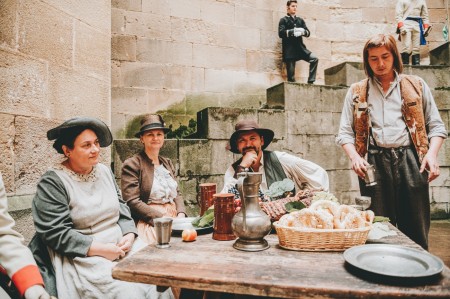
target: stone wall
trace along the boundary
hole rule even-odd
[[[235,107],[258,108],[264,103],[266,89],[283,81],[284,71],[280,56],[281,46],[277,33],[278,21],[286,12],[285,0],[141,0],[113,0],[112,5],[112,123],[113,133],[116,138],[130,138],[136,129],[139,115],[158,111],[164,115],[167,122],[176,128],[181,124],[186,125],[189,119],[195,119],[196,112],[206,107]],[[324,70],[345,61],[360,62],[363,45],[367,38],[377,33],[393,33],[396,27],[394,10],[396,1],[388,0],[367,1],[353,0],[301,0],[299,4],[298,15],[304,18],[312,36],[306,39],[305,44],[320,58],[317,83],[324,83]],[[428,39],[429,45],[422,47],[422,63],[428,64],[427,52],[443,43],[442,30],[448,12],[445,8],[445,0],[428,0],[430,19],[434,27]],[[308,63],[298,62],[297,75],[300,82],[305,82],[308,74]]]
[[[206,108],[197,113],[198,129],[194,139],[166,140],[161,155],[170,158],[176,166],[180,190],[187,206],[188,215],[197,215],[199,211],[198,196],[200,183],[216,183],[218,193],[222,190],[225,170],[240,157],[226,150],[228,139],[234,131],[235,123],[243,119],[254,119],[263,127],[270,127],[276,136],[267,149],[285,151],[318,164],[327,171],[330,181],[330,191],[338,198],[341,203],[352,204],[355,196],[360,194],[357,176],[351,169],[351,163],[341,148],[335,144],[335,137],[338,131],[343,103],[349,85],[356,78],[364,78],[362,66],[353,62],[335,68],[336,73],[327,72],[330,79],[341,86],[324,86],[293,83],[282,83],[274,86],[267,90],[267,98],[266,109],[248,109],[213,107]],[[450,108],[448,99],[450,95],[448,84],[450,80],[450,66],[421,66],[419,67],[406,67],[405,73],[420,75],[429,85],[446,128],[450,128]],[[430,184],[430,201],[433,218],[448,218],[450,205],[450,142],[446,141],[441,148],[438,158],[441,175]],[[116,178],[120,183],[122,162],[142,149],[142,144],[136,139],[120,139],[114,141],[113,160]]]
[[[111,2],[107,1],[33,0],[1,0],[0,5],[0,170],[3,176],[8,197],[10,211],[28,208],[39,178],[58,157],[50,142],[46,138],[46,131],[71,117],[84,115],[97,117],[109,124],[111,120],[110,90],[111,74],[110,67],[111,47],[110,38]],[[108,165],[110,161],[110,150],[104,153],[104,160]]]

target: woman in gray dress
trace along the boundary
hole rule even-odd
[[[33,201],[32,210],[36,232],[31,248],[37,249],[41,243],[40,251],[34,251],[48,288],[54,287],[50,292],[60,298],[173,298],[170,288],[165,293],[158,293],[154,285],[137,284],[112,279],[111,272],[116,260],[122,258],[132,250],[137,232],[128,207],[122,199],[121,194],[110,169],[99,162],[100,147],[109,146],[112,142],[112,135],[107,125],[95,118],[78,117],[68,120],[61,125],[47,132],[48,140],[55,140],[53,147],[67,158],[63,162],[55,165],[43,175],[37,187],[37,191]],[[45,246],[49,254],[45,257],[46,250],[41,248]]]

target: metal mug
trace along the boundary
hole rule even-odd
[[[365,172],[365,177],[364,179],[367,187],[377,185],[376,179],[375,176],[375,169],[373,165],[369,165],[366,167],[367,169]]]
[[[172,224],[173,218],[164,217],[162,218],[156,218],[153,220],[156,237],[156,242],[155,247],[160,248],[167,248],[171,246],[169,244],[172,231]]]
[[[355,204],[361,207],[361,210],[365,210],[369,208],[371,204],[371,197],[367,196],[356,196],[355,199]]]

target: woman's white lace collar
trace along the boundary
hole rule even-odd
[[[71,177],[74,181],[83,182],[94,182],[97,180],[98,176],[98,170],[97,165],[94,165],[92,171],[88,174],[80,174],[75,172],[67,167],[61,163],[58,163],[53,166],[54,169],[61,170],[63,171]]]

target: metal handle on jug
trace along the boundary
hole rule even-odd
[[[245,231],[247,230],[246,217],[246,211],[245,198],[243,186],[244,179],[247,178],[247,172],[245,172],[245,175],[239,177],[237,185],[239,194],[240,194],[241,204],[242,213],[243,217],[243,231]]]

